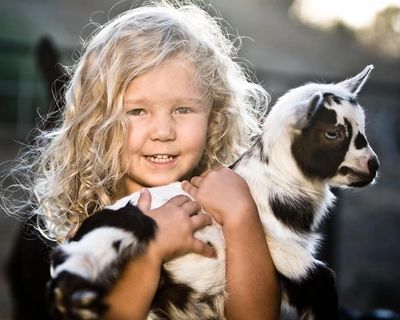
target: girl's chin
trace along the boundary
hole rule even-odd
[[[166,176],[159,177],[152,179],[147,180],[144,186],[145,187],[157,187],[173,183],[174,182],[181,180],[180,177],[175,176],[177,175],[164,175]]]

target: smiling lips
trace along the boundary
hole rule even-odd
[[[160,164],[169,163],[175,159],[176,157],[175,155],[165,154],[155,154],[153,155],[146,155],[145,158],[151,162],[153,163]]]

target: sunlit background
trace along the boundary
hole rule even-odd
[[[346,28],[355,35],[356,38],[366,45],[379,50],[386,54],[396,57],[400,55],[399,39],[400,31],[400,0],[353,0],[349,1],[345,0],[327,0],[323,1],[315,0],[294,0],[291,11],[301,22],[312,27],[328,30],[333,30],[339,27]]]
[[[400,120],[400,0],[212,0],[206,6],[212,14],[220,14],[229,22],[231,33],[243,35],[240,56],[255,72],[274,100],[288,88],[310,81],[340,81],[355,74],[369,64],[376,65],[372,76],[360,96],[360,101],[366,108],[368,121],[367,130],[371,143],[381,160],[381,172],[378,184],[358,191],[345,191],[339,194],[338,208],[324,230],[328,235],[322,256],[336,270],[340,302],[343,307],[363,313],[378,309],[385,309],[400,312],[400,231],[400,169],[400,128],[398,124]],[[102,23],[119,13],[140,3],[140,1],[22,0],[3,0],[0,4],[0,162],[14,158],[19,148],[18,140],[22,142],[40,114],[45,114],[49,108],[50,99],[42,65],[48,58],[45,52],[38,49],[45,36],[58,52],[58,61],[69,66],[79,55],[79,42],[94,29],[93,24]],[[20,222],[0,214],[0,268],[4,271],[13,252]],[[0,319],[12,319],[12,301],[5,272],[0,274]]]

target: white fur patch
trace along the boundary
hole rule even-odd
[[[88,280],[94,280],[108,267],[117,259],[117,253],[111,245],[116,241],[121,241],[120,248],[130,247],[134,248],[137,244],[137,240],[129,232],[113,227],[101,227],[87,234],[79,241],[74,241],[64,244],[62,247],[63,252],[68,255],[68,257],[65,262],[56,267],[53,271],[52,277],[55,277],[64,271],[67,271],[80,276]]]

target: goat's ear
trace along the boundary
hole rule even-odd
[[[365,69],[355,76],[339,83],[337,84],[347,89],[356,96],[360,91],[369,77],[370,74],[374,67],[373,65],[369,65],[364,68]]]
[[[323,100],[323,96],[321,92],[318,92],[314,93],[310,100],[308,107],[307,114],[307,119],[309,120],[313,118],[322,104]]]
[[[311,98],[306,101],[305,104],[299,105],[300,106],[297,118],[297,122],[295,126],[298,129],[302,129],[308,126],[310,122],[314,117],[323,103],[323,96],[321,92],[315,92],[311,97]]]

